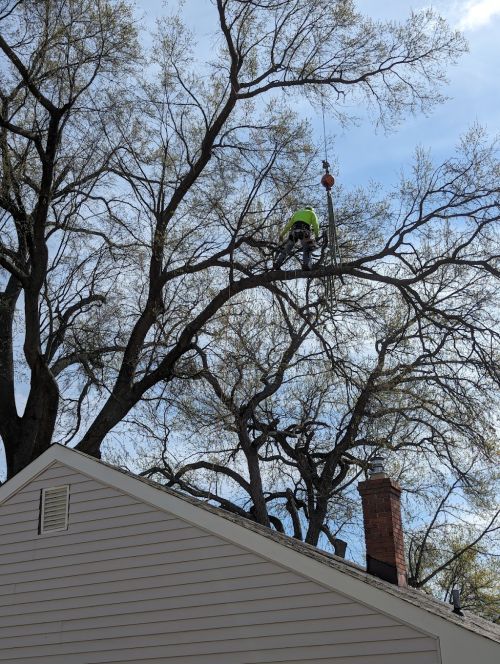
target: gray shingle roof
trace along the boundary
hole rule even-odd
[[[451,606],[444,602],[440,601],[421,590],[413,588],[396,586],[367,573],[365,569],[356,564],[313,546],[268,528],[243,517],[227,511],[146,478],[138,476],[130,471],[99,460],[100,463],[164,492],[183,500],[193,505],[239,525],[337,570],[353,577],[414,605],[428,612],[483,636],[500,643],[500,626],[484,619],[464,609],[462,617],[452,612]]]

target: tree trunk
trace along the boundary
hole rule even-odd
[[[328,506],[328,499],[324,497],[318,497],[316,500],[316,506],[309,516],[309,522],[305,542],[317,546],[324,522],[326,517]]]
[[[249,480],[251,497],[253,504],[253,513],[257,522],[265,526],[270,527],[270,521],[264,494],[257,451],[253,446],[244,450],[246,455],[249,473]]]

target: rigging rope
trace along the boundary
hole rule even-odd
[[[330,165],[328,161],[324,103],[322,100],[322,110],[323,132],[325,155],[322,165],[325,171],[321,179],[321,184],[325,187],[327,199],[328,225],[326,233],[328,242],[327,249],[327,255],[332,266],[337,268],[341,267],[342,259],[338,239],[336,223],[331,190],[335,182],[334,178],[329,171]],[[325,278],[325,293],[327,300],[332,307],[337,304],[337,300],[333,275],[330,275]],[[340,275],[341,282],[343,283],[342,275]]]
[[[324,161],[328,163],[327,146],[326,134],[325,119],[325,114],[324,101],[323,98],[321,102],[322,110],[322,122],[323,128],[324,150]]]

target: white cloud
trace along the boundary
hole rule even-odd
[[[460,11],[461,17],[458,22],[458,28],[462,30],[474,30],[488,25],[496,16],[500,16],[500,0],[470,0],[461,7]]]

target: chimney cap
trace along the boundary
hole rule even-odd
[[[379,454],[371,458],[369,472],[369,479],[376,479],[389,477],[385,471],[384,465],[385,457]]]

